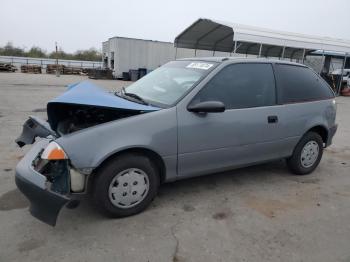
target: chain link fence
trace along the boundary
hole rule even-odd
[[[5,63],[10,64],[17,67],[19,70],[22,64],[23,65],[37,65],[41,66],[41,68],[46,70],[47,65],[52,64],[56,64],[56,59],[44,58],[34,58],[26,57],[4,56],[0,56],[0,63]],[[70,60],[58,59],[58,64],[67,66],[68,67],[90,68],[102,68],[102,60],[101,62],[95,61],[86,61]]]

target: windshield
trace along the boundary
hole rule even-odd
[[[145,102],[159,106],[168,106],[172,105],[176,102],[199,81],[213,69],[217,63],[213,62],[185,61],[172,61],[148,74],[136,82],[124,89],[126,94],[127,93],[136,95]]]

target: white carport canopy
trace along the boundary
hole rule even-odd
[[[345,54],[350,52],[350,41],[325,37],[319,37],[293,33],[277,31],[268,29],[236,24],[200,18],[175,38],[175,47],[193,49],[219,51],[233,53],[237,53],[249,55],[255,55],[265,57],[278,57],[294,59],[303,59],[305,55],[316,50],[323,50],[340,52]]]

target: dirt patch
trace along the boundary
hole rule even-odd
[[[318,184],[321,180],[318,178],[313,178],[297,177],[293,177],[295,178],[290,180],[292,180],[299,183],[306,184]]]
[[[182,258],[178,256],[174,256],[173,258],[173,262],[183,262],[186,261]]]
[[[12,168],[7,168],[3,169],[3,171],[8,172],[12,171]]]
[[[0,196],[0,211],[7,211],[15,209],[20,209],[25,208],[29,206],[29,202],[28,201],[24,196],[18,189],[14,189]]]
[[[295,203],[283,202],[279,200],[269,199],[265,199],[260,197],[250,196],[245,201],[246,205],[260,213],[265,216],[269,218],[274,218],[276,215],[276,213],[285,211],[291,208],[295,208]]]
[[[304,180],[305,185],[301,185],[297,190],[291,190],[287,196],[284,197],[288,200],[283,200],[267,198],[262,196],[249,195],[244,198],[244,201],[247,206],[255,210],[261,214],[269,218],[273,218],[282,213],[295,209],[299,209],[317,207],[321,206],[321,194],[322,196],[321,187],[317,184],[318,180],[316,179],[309,178]]]
[[[46,108],[40,108],[32,110],[32,112],[46,112],[47,111]]]
[[[321,180],[318,178],[307,178],[309,179],[304,179],[300,181],[300,183],[309,184],[318,184]]]
[[[196,208],[191,205],[186,204],[183,206],[183,210],[186,212],[191,212],[195,210],[195,209]]]
[[[19,243],[18,247],[18,251],[21,252],[27,252],[38,248],[44,245],[45,241],[43,240],[29,239],[31,240],[26,240],[20,243]]]
[[[348,192],[334,192],[335,195],[337,195],[345,197],[350,197],[350,193]]]
[[[231,216],[231,212],[227,211],[223,211],[215,213],[212,217],[216,220],[222,220],[226,219]]]
[[[345,146],[341,148],[327,148],[325,149],[325,153],[331,155],[335,156],[340,159],[343,160],[341,163],[345,162],[346,164],[346,159],[347,161],[350,157],[350,147],[346,146]]]

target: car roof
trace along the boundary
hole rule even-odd
[[[194,61],[213,62],[222,63],[226,62],[237,63],[279,63],[285,64],[296,65],[306,67],[308,67],[303,64],[297,63],[283,60],[264,58],[256,58],[236,57],[189,57],[191,58],[186,58],[178,59],[176,60],[183,61]]]

